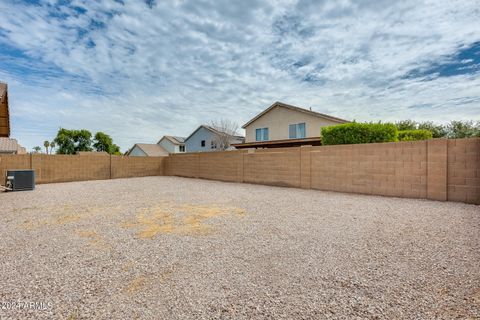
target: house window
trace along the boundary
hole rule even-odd
[[[300,123],[296,124],[290,124],[289,127],[289,138],[292,139],[296,139],[305,138],[306,136],[306,134],[305,123]]]
[[[179,146],[179,152],[185,152],[185,147],[186,146],[183,145]]]
[[[205,140],[201,140],[201,147],[205,147]]]
[[[216,142],[212,140],[211,143],[211,149],[216,149],[217,147],[217,146]]]
[[[256,141],[268,141],[269,139],[269,137],[268,128],[258,128],[260,129],[256,129]]]

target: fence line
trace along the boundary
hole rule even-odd
[[[112,179],[119,178],[149,176],[159,176],[164,175],[164,165],[165,157],[135,157],[100,155],[59,155],[30,154],[26,155],[0,155],[0,172],[2,173],[1,180],[5,175],[6,169],[34,169],[37,183],[46,183]]]
[[[456,201],[480,204],[480,138],[468,139],[435,139],[423,141],[349,145],[319,146],[309,146],[289,148],[247,150],[213,153],[201,153],[175,154],[167,157],[165,167],[165,175],[169,175],[227,181],[253,183],[345,192],[425,199]]]
[[[45,183],[118,178],[148,176],[178,176],[237,182],[241,182],[356,193],[462,202],[480,204],[480,138],[468,139],[436,139],[424,141],[350,145],[345,145],[246,150],[220,152],[173,154],[167,157],[133,157],[98,155],[0,155],[0,172],[10,169],[35,169],[38,183]]]

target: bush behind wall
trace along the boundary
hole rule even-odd
[[[402,131],[398,131],[398,140],[401,141],[414,141],[432,139],[433,135],[431,131],[427,130],[400,130]]]
[[[386,142],[391,142],[398,141],[398,132],[397,128],[394,124],[384,123],[358,123],[355,122],[321,128],[322,144],[324,145],[353,144]]]

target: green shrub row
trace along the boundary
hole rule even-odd
[[[419,129],[417,130],[404,130],[398,131],[398,140],[401,141],[411,141],[424,140],[431,139],[433,136],[432,131]]]
[[[354,144],[384,142],[389,142],[398,141],[398,132],[397,128],[394,124],[370,123],[358,123],[355,122],[321,128],[322,142],[323,145]]]
[[[406,130],[398,131],[397,126],[389,123],[358,123],[355,122],[321,128],[322,145],[353,144],[388,142],[401,141],[413,141],[431,139],[432,137],[432,132],[428,130]]]

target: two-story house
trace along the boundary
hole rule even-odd
[[[306,145],[321,145],[320,131],[322,127],[335,125],[349,122],[349,121],[324,114],[306,109],[279,102],[276,102],[241,127],[246,130],[245,143],[241,144],[235,144],[234,147],[239,148],[261,148],[288,147]]]

